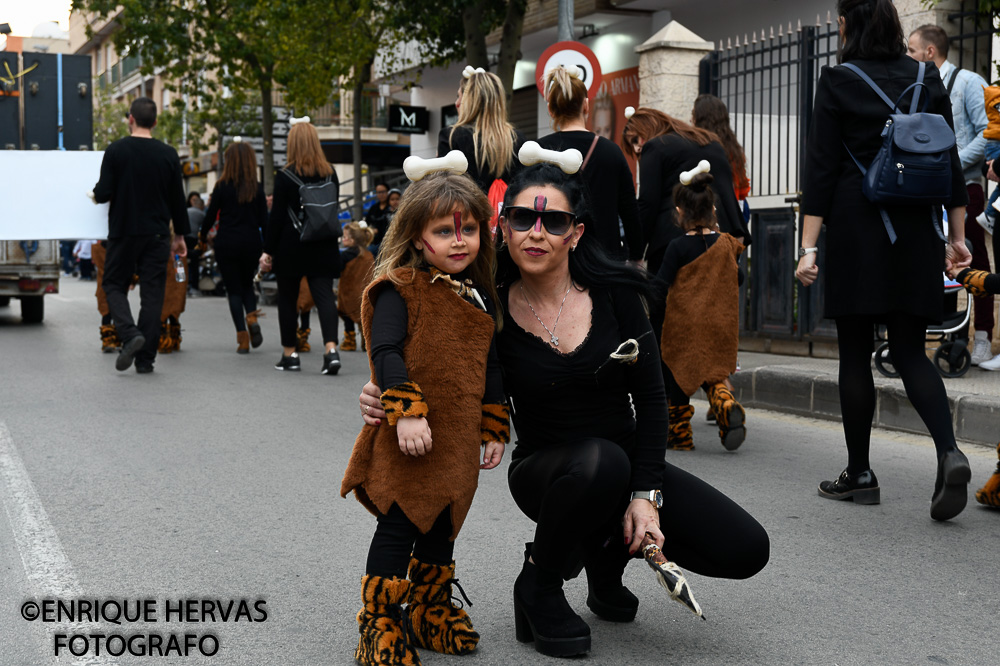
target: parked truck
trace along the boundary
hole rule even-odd
[[[0,307],[9,306],[12,298],[20,299],[21,319],[26,323],[40,323],[44,317],[44,294],[58,293],[60,269],[59,242],[54,240],[42,240],[38,241],[0,241]]]

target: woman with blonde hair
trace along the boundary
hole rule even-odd
[[[325,349],[321,374],[336,375],[341,365],[338,350],[338,316],[332,281],[339,276],[341,265],[337,239],[303,242],[291,216],[301,209],[299,194],[300,183],[315,183],[327,180],[337,184],[337,175],[323,153],[315,127],[306,120],[293,124],[288,136],[286,167],[276,174],[273,203],[260,263],[262,270],[275,272],[277,278],[279,325],[283,354],[274,369],[296,371],[302,369],[297,350],[297,304],[301,279],[306,277],[319,316]]]
[[[585,184],[594,224],[588,231],[596,235],[605,251],[613,258],[640,260],[643,254],[642,233],[631,171],[622,150],[613,142],[586,129],[586,121],[591,107],[585,83],[572,71],[558,65],[545,76],[546,101],[555,133],[541,138],[538,142],[543,148],[554,150],[577,149],[585,157],[580,173]],[[624,232],[627,250],[623,245],[619,221]]]
[[[237,333],[238,353],[248,353],[251,345],[256,348],[262,344],[261,330],[257,320],[259,314],[253,283],[258,258],[262,250],[262,235],[267,219],[266,200],[262,185],[258,182],[256,156],[250,144],[235,142],[229,145],[224,154],[223,172],[213,191],[199,236],[201,244],[205,244],[210,230],[218,218],[219,227],[214,242],[215,258],[225,286],[231,314]]]

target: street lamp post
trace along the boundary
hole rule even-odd
[[[574,21],[574,0],[559,0],[558,7],[558,24],[557,41],[574,41],[573,25]]]

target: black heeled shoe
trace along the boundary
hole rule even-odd
[[[590,627],[570,607],[562,591],[563,578],[560,574],[540,569],[529,560],[531,543],[526,545],[524,566],[515,582],[513,594],[514,606],[515,634],[519,642],[534,642],[535,648],[539,653],[555,657],[571,657],[589,652],[591,645]]]
[[[935,488],[931,503],[930,514],[933,520],[944,521],[955,517],[963,511],[967,503],[968,485],[971,480],[971,469],[965,455],[957,448],[948,452],[939,460]]]
[[[607,621],[623,623],[633,621],[637,615],[639,600],[622,582],[622,576],[630,558],[620,539],[611,538],[608,543],[584,553],[584,566],[586,570],[588,590],[587,606],[599,617]]]
[[[853,476],[845,469],[835,481],[822,481],[818,490],[819,496],[834,500],[852,500],[857,504],[873,505],[880,503],[880,488],[874,472],[870,469]]]

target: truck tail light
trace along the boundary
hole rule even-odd
[[[57,285],[55,284],[50,284],[45,287],[45,293],[58,293]]]
[[[36,279],[26,278],[21,278],[18,282],[19,289],[22,291],[37,291],[41,289],[41,281]]]

